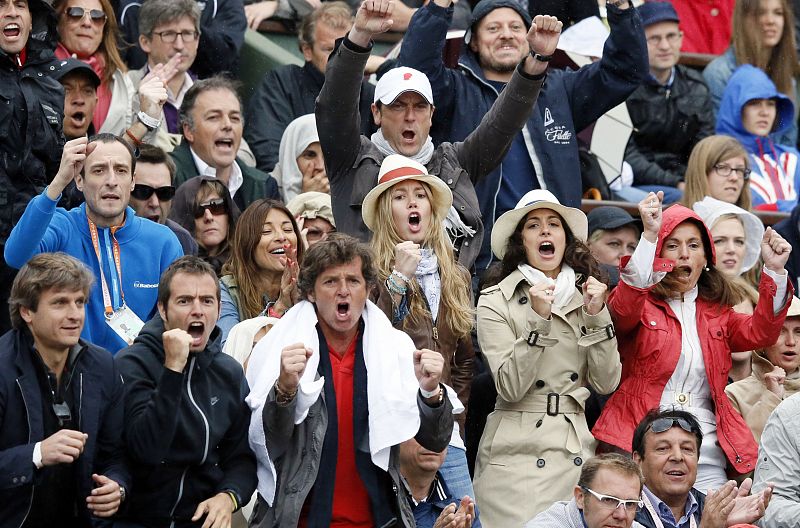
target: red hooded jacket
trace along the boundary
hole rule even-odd
[[[631,450],[634,429],[649,410],[659,406],[664,388],[676,368],[681,352],[681,324],[667,303],[646,289],[635,288],[621,280],[611,294],[608,302],[617,334],[623,369],[619,388],[609,400],[592,432],[597,439],[627,451]],[[731,352],[746,351],[765,347],[777,342],[790,302],[777,314],[773,314],[773,299],[778,288],[767,274],[762,274],[759,289],[759,300],[752,315],[738,314],[729,307],[698,297],[696,301],[697,328],[716,416],[718,440],[733,468],[740,474],[755,470],[758,447],[750,430],[739,413],[734,410],[724,391],[731,366]],[[664,212],[656,248],[655,271],[671,271],[675,262],[658,258],[663,242],[680,223],[689,220],[699,224],[706,252],[710,253],[709,266],[715,262],[713,239],[700,218],[691,210],[675,204]],[[626,257],[620,265],[623,269],[630,257]],[[793,288],[790,282],[788,287],[790,296]]]

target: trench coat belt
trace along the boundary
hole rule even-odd
[[[536,413],[545,413],[552,416],[560,414],[575,414],[584,412],[584,405],[582,401],[579,401],[569,394],[550,393],[548,394],[541,394],[529,395],[519,402],[509,402],[498,399],[495,406],[496,410],[525,412]]]

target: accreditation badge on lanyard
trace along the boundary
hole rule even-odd
[[[654,524],[656,528],[664,528],[664,525],[661,519],[654,506],[651,502],[647,494],[643,493],[643,499],[644,505],[650,514],[653,520]],[[697,522],[693,513],[689,520],[689,528],[697,528]],[[678,520],[676,518],[676,523]]]
[[[130,346],[145,324],[140,319],[125,303],[121,283],[122,279],[120,250],[119,245],[114,235],[117,227],[109,228],[112,244],[105,244],[106,258],[115,265],[116,273],[111,275],[111,288],[110,290],[103,269],[103,260],[101,252],[97,227],[92,220],[88,219],[89,228],[94,249],[98,260],[106,323],[121,338]],[[112,294],[115,301],[112,303]]]

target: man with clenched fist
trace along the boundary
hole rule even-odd
[[[253,410],[250,441],[259,459],[259,504],[251,526],[265,527],[302,526],[317,528],[332,526],[415,526],[414,517],[404,493],[400,501],[394,491],[402,489],[395,446],[412,437],[427,450],[441,453],[447,446],[453,430],[453,391],[440,382],[445,361],[440,353],[425,349],[416,350],[409,336],[393,328],[381,310],[366,299],[377,280],[369,248],[350,236],[336,233],[308,249],[300,270],[298,286],[305,300],[295,305],[255,348],[247,370],[252,390],[248,400]],[[255,436],[254,427],[264,431]]]
[[[168,526],[214,528],[230,528],[233,513],[250,499],[256,484],[255,460],[248,446],[247,432],[249,411],[244,400],[248,389],[241,366],[231,357],[221,352],[220,330],[215,326],[219,315],[219,285],[213,268],[198,257],[186,256],[174,262],[162,275],[158,290],[158,315],[147,322],[132,346],[120,352],[116,359],[125,382],[125,436],[133,474],[134,490],[124,519],[132,523],[119,526]]]

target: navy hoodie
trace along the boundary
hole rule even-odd
[[[734,137],[743,145],[750,155],[752,172],[750,176],[749,184],[752,197],[753,208],[770,210],[791,211],[798,202],[797,188],[800,183],[800,173],[798,166],[800,155],[795,147],[778,144],[774,137],[791,127],[794,117],[794,105],[789,98],[778,91],[774,84],[763,71],[749,64],[745,64],[737,68],[731,76],[724,93],[717,118],[716,132]],[[776,122],[770,134],[765,137],[757,136],[745,130],[742,120],[742,110],[747,102],[756,99],[775,99],[777,112]]]

